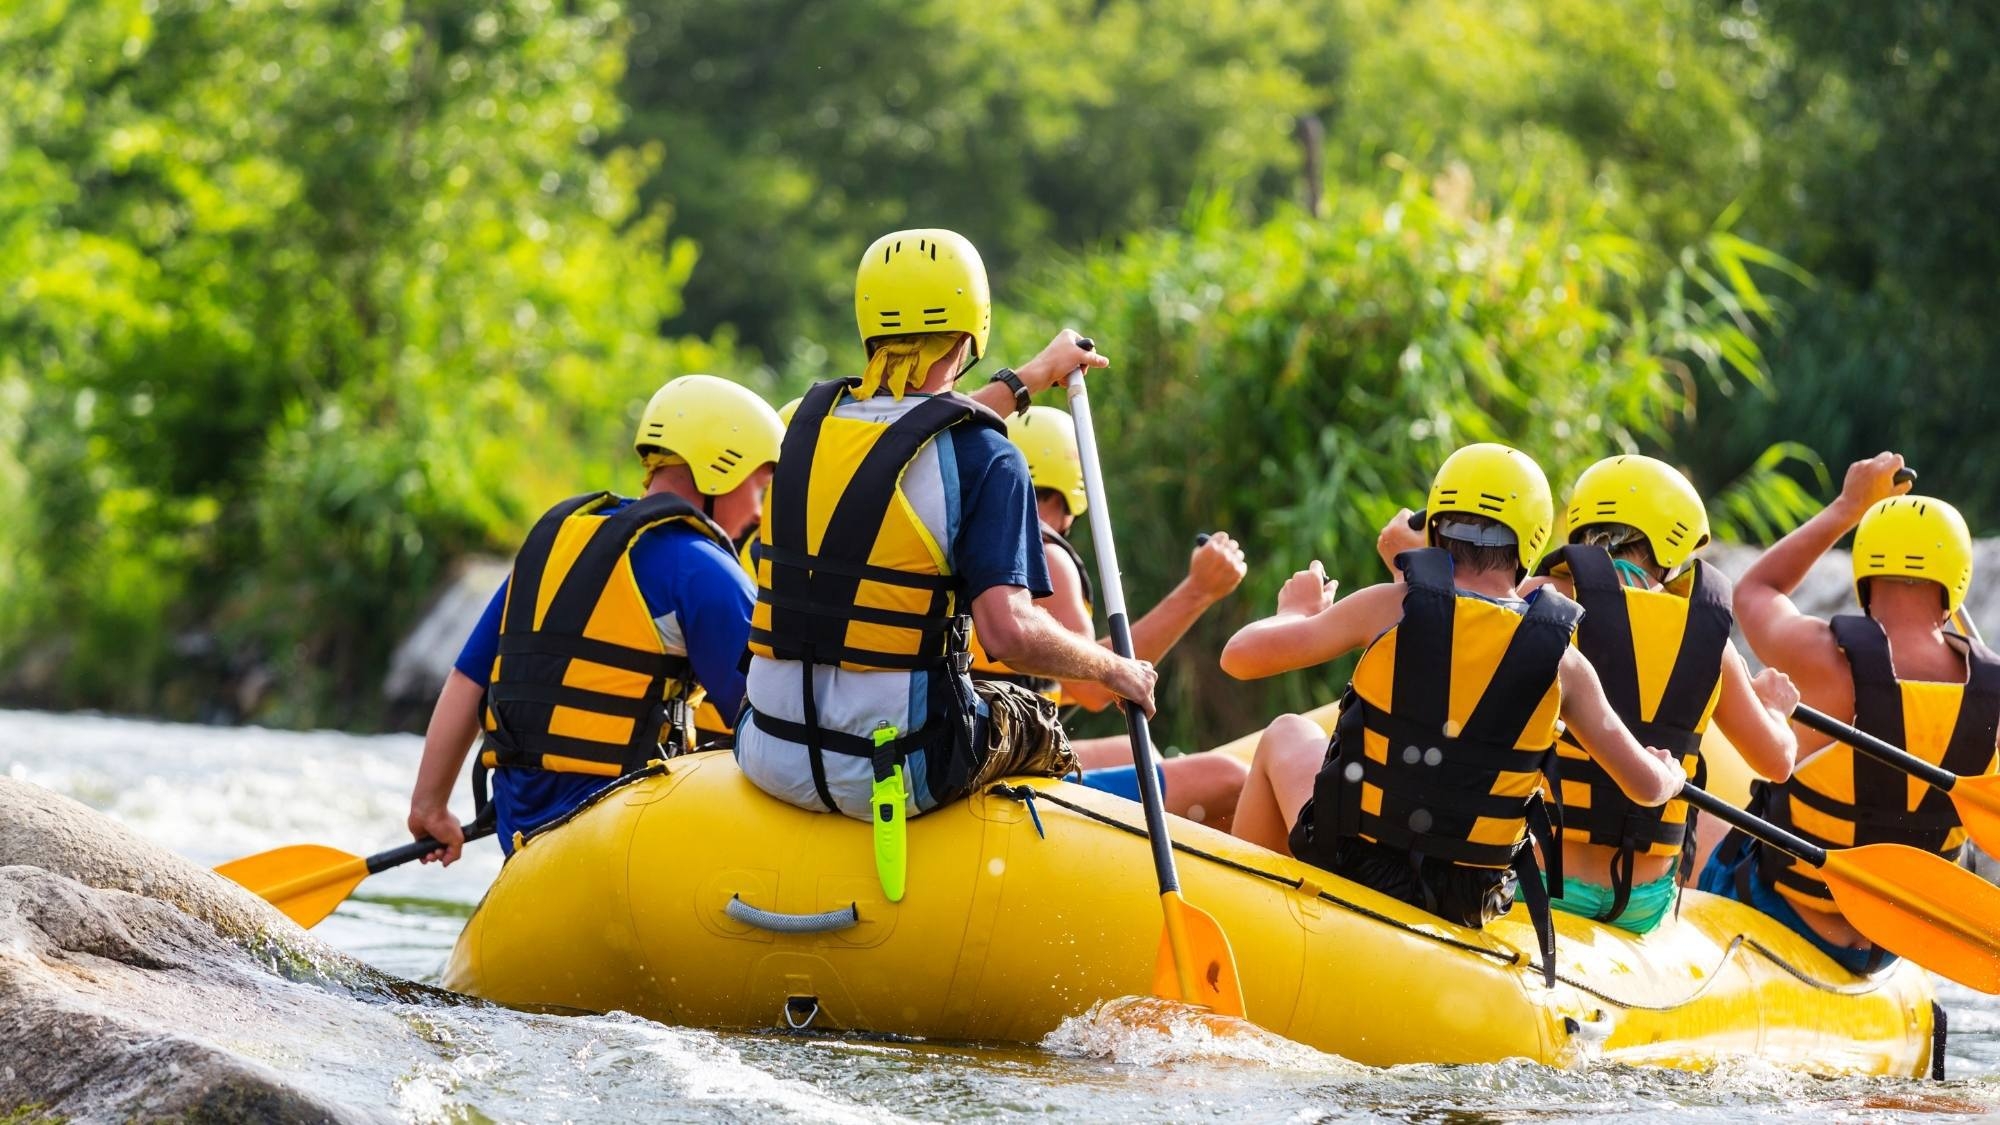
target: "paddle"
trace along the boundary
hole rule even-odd
[[[1794,708],[1792,715],[1794,721],[1846,744],[1857,751],[1904,771],[1950,796],[1964,826],[1981,847],[1990,853],[2000,853],[2000,775],[1963,776],[1955,774],[1802,703]]]
[[[1684,785],[1678,796],[1708,814],[1818,869],[1841,915],[1868,940],[1942,976],[1988,994],[2000,993],[2000,888],[1936,855],[1903,845],[1877,844],[1826,850],[1691,785]]]
[[[278,848],[224,863],[214,869],[275,906],[299,925],[309,929],[332,913],[366,877],[420,858],[444,846],[434,839],[423,839],[362,858],[324,845],[306,844]],[[476,820],[463,828],[466,843],[495,834],[495,826],[490,817]]]
[[[1157,774],[1153,766],[1147,716],[1136,704],[1124,704],[1140,793],[1164,914],[1164,929],[1155,968],[1153,992],[1160,997],[1200,1005],[1225,1015],[1244,1016],[1244,1004],[1233,954],[1225,934],[1211,915],[1183,900]],[[1097,558],[1113,649],[1120,657],[1133,658],[1133,649],[1083,372],[1081,367],[1067,379],[1070,408],[1076,429],[1093,545]]]

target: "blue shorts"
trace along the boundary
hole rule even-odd
[[[1838,964],[1859,976],[1894,964],[1897,958],[1885,950],[1848,948],[1831,944],[1809,926],[1790,902],[1766,881],[1758,861],[1758,842],[1740,833],[1732,833],[1717,848],[1700,874],[1697,886],[1701,891],[1744,902],[1796,932]],[[1747,901],[1740,892],[1745,889],[1750,893]]]
[[[1081,783],[1088,787],[1123,797],[1134,802],[1141,800],[1136,767],[1131,765],[1085,770],[1081,776]],[[1166,777],[1163,770],[1156,765],[1155,772],[1162,795],[1166,793]]]

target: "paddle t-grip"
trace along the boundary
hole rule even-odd
[[[1426,523],[1426,509],[1417,509],[1409,518],[1407,522],[1408,527],[1414,531],[1423,531]]]
[[[1892,483],[1897,485],[1914,484],[1918,476],[1915,470],[1906,467],[1896,471],[1892,478]]]

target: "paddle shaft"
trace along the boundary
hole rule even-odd
[[[1911,774],[1931,786],[1945,792],[1951,791],[1958,779],[1956,775],[1878,738],[1802,703],[1793,708],[1792,718],[1801,724],[1846,744],[1863,753]]]
[[[1075,425],[1086,494],[1093,547],[1097,560],[1113,651],[1130,660],[1134,654],[1115,545],[1083,372],[1080,367],[1067,381],[1070,409]],[[1164,802],[1153,763],[1147,715],[1137,704],[1128,701],[1123,704],[1156,874],[1162,894],[1178,893],[1180,886],[1167,825]]]
[[[1677,796],[1694,807],[1740,830],[1762,842],[1788,853],[1814,867],[1822,867],[1827,861],[1827,851],[1794,834],[1736,807],[1728,802],[1690,784],[1684,784]]]
[[[446,846],[435,839],[426,838],[368,856],[364,861],[369,874],[376,874],[421,858]],[[464,842],[468,843],[496,834],[496,825],[490,817],[477,819],[473,822],[464,826]]]

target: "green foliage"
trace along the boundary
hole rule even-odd
[[[298,722],[366,722],[367,713],[323,709],[332,698],[370,698],[397,623],[414,613],[450,560],[472,548],[506,543],[539,507],[590,482],[623,483],[622,442],[639,403],[670,373],[727,360],[705,345],[660,339],[656,326],[674,313],[694,251],[666,237],[662,215],[638,210],[637,185],[658,167],[657,151],[593,151],[621,111],[612,93],[624,67],[614,5],[558,11],[533,0],[476,9],[458,3],[306,0],[280,8],[189,0],[35,0],[0,14],[0,388],[21,419],[0,467],[0,511],[13,516],[0,564],[39,583],[30,621],[0,619],[14,637],[30,627],[61,653],[62,682],[43,686],[70,701],[193,712],[204,707],[199,678],[178,698],[155,695],[170,660],[184,680],[219,639],[218,674],[266,664],[280,688],[270,718]]]
[[[1055,271],[1030,297],[1030,324],[1066,317],[1116,346],[1113,373],[1097,380],[1092,397],[1134,603],[1141,609],[1178,580],[1192,533],[1220,526],[1248,543],[1253,570],[1239,595],[1200,624],[1165,668],[1164,727],[1182,745],[1205,745],[1256,727],[1278,709],[1325,702],[1338,694],[1344,669],[1326,669],[1247,689],[1226,686],[1213,658],[1230,630],[1267,609],[1290,573],[1319,558],[1349,591],[1387,579],[1374,547],[1378,529],[1403,505],[1421,508],[1432,471],[1453,448],[1470,441],[1502,440],[1536,455],[1559,491],[1595,459],[1659,440],[1692,407],[1682,369],[1701,361],[1734,378],[1756,377],[1757,344],[1737,315],[1759,303],[1756,288],[1720,285],[1717,247],[1662,262],[1591,216],[1530,220],[1482,196],[1463,169],[1431,180],[1408,170],[1374,191],[1350,187],[1322,221],[1288,213],[1252,228],[1231,221],[1225,200],[1197,212],[1185,230],[1137,235],[1119,251]]]
[[[697,333],[732,324],[776,366],[799,350],[808,369],[851,335],[851,280],[860,251],[875,235],[900,226],[948,226],[971,237],[997,276],[1056,245],[1072,246],[1172,219],[1198,184],[1252,180],[1296,165],[1291,116],[1322,101],[1324,71],[1338,59],[1338,4],[1283,0],[858,0],[837,5],[806,0],[636,0],[632,65],[623,90],[633,110],[621,137],[632,143],[663,142],[671,159],[650,188],[703,247],[680,324]]]
[[[1766,58],[1777,77],[1754,110],[1772,153],[1744,219],[1760,239],[1787,252],[1821,280],[1817,289],[1780,291],[1793,308],[1793,327],[1771,355],[1777,398],[1733,403],[1730,432],[1713,442],[1709,465],[1724,474],[1748,462],[1766,442],[1804,434],[1834,468],[1885,449],[1902,450],[1922,472],[1921,489],[1953,500],[1978,530],[2000,522],[2000,482],[1985,455],[2000,414],[1991,391],[2000,384],[2000,286],[2000,216],[1990,204],[2000,163],[2000,136],[1984,122],[2000,91],[2000,27],[1988,6],[1923,0],[1887,5],[1854,5],[1825,0],[1715,1],[1714,16],[1734,32],[1738,55]]]

